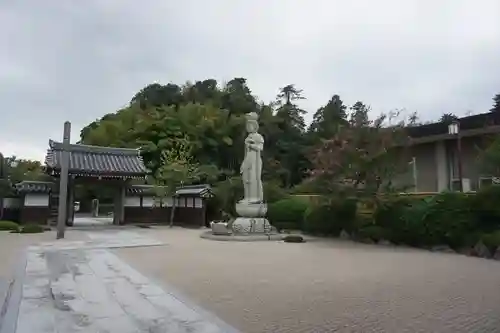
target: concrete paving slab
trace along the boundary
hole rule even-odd
[[[90,242],[56,242],[30,247],[27,254],[27,263],[23,286],[24,293],[20,299],[19,314],[17,321],[17,329],[11,333],[34,333],[105,332],[109,333],[146,332],[207,333],[236,332],[238,331],[204,312],[196,311],[194,307],[176,297],[135,270],[105,248],[113,248],[120,243],[132,243],[137,246],[161,243],[132,232],[109,234],[93,231],[89,236]]]

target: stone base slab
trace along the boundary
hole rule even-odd
[[[272,226],[266,218],[257,218],[239,217],[232,223],[232,229],[234,234],[266,234],[272,232]]]

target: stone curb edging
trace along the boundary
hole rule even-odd
[[[0,333],[15,333],[17,328],[17,324],[19,309],[22,297],[23,286],[27,261],[27,250],[22,250],[20,257],[21,257],[16,266],[14,277],[10,282],[8,291],[2,307],[2,311],[0,314]]]

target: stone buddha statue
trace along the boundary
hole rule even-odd
[[[248,135],[245,140],[245,156],[240,168],[244,187],[244,198],[239,202],[248,204],[257,203],[262,203],[264,199],[263,194],[263,190],[261,177],[262,175],[262,162],[261,153],[264,147],[264,138],[258,132],[258,115],[254,112],[253,112],[246,115],[246,128]]]

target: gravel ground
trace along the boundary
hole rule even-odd
[[[500,262],[449,254],[434,253],[411,249],[383,247],[332,240],[313,241],[303,244],[292,244],[280,242],[221,242],[199,239],[200,230],[170,229],[153,228],[139,231],[170,245],[158,247],[118,249],[114,251],[137,269],[161,283],[172,286],[225,321],[246,333],[261,332],[364,332],[440,332],[500,332]]]

